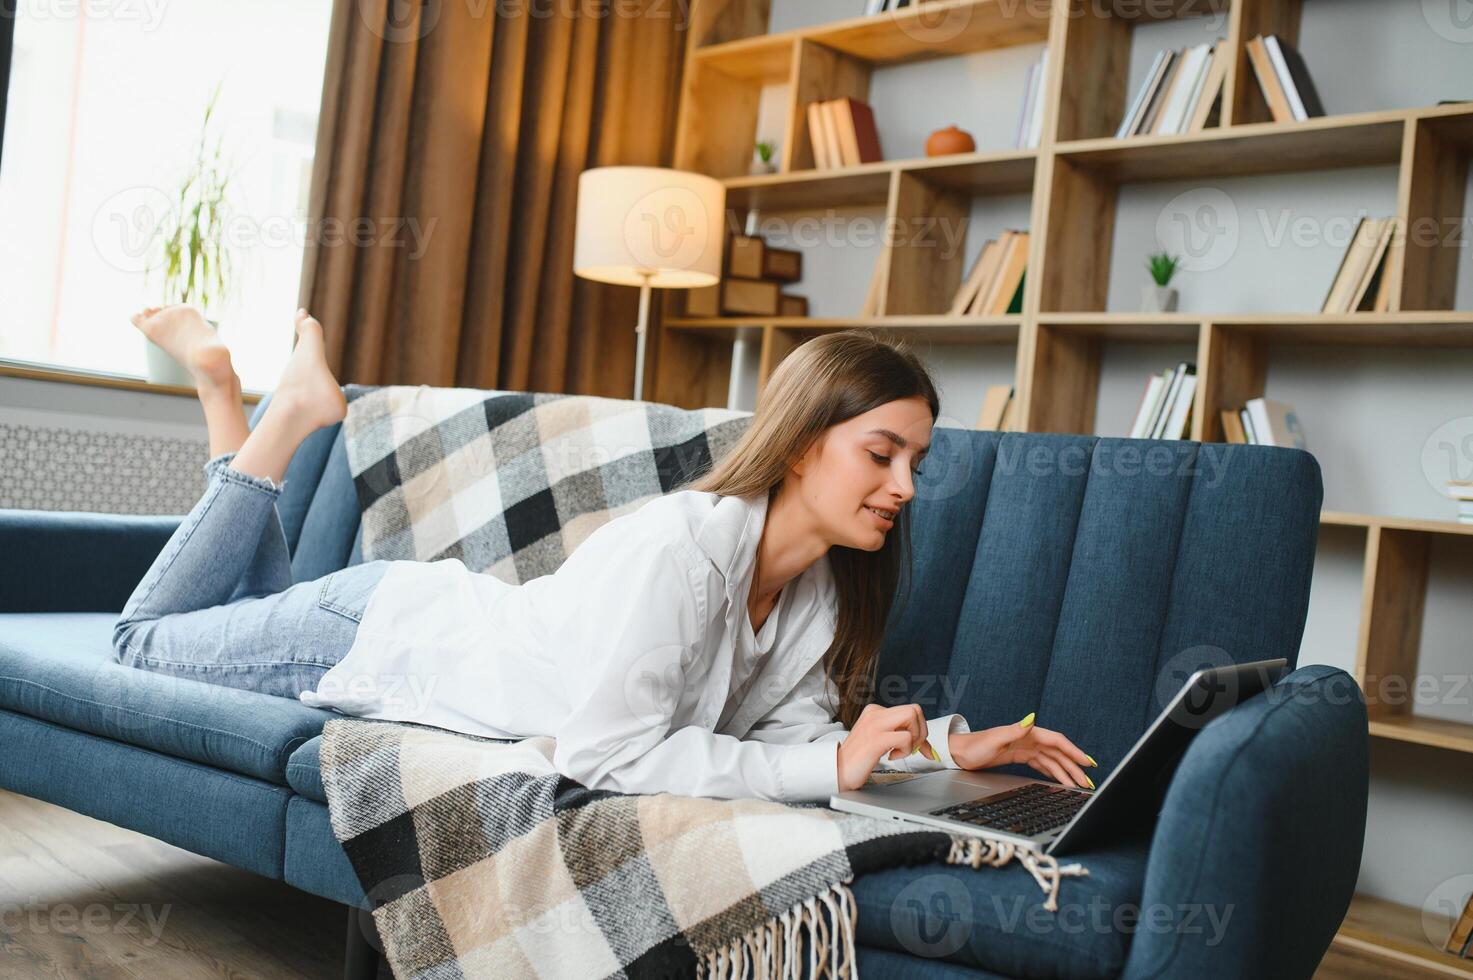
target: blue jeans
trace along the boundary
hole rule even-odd
[[[119,663],[165,674],[290,698],[316,687],[322,675],[344,657],[351,647],[371,592],[387,569],[387,560],[357,564],[312,581],[293,583],[288,547],[275,505],[282,488],[271,480],[228,468],[234,452],[209,459],[204,468],[209,481],[202,497],[172,535],[126,603],[113,632],[114,657]]]

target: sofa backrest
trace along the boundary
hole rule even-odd
[[[1283,657],[1294,668],[1304,627],[1322,494],[1319,466],[1308,452],[1268,447],[1050,434],[999,433],[938,427],[910,511],[914,549],[911,578],[901,583],[882,648],[874,699],[889,704],[916,701],[929,716],[960,710],[974,729],[1013,723],[1036,710],[1038,725],[1062,731],[1098,761],[1101,781],[1193,670],[1201,666]],[[358,508],[339,425],[314,433],[293,458],[278,505],[299,582],[362,560]],[[1003,769],[1036,775],[1024,766]]]

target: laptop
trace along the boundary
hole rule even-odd
[[[1046,780],[982,770],[943,769],[898,781],[842,792],[830,798],[832,809],[906,821],[997,840],[1049,854],[1068,853],[1097,838],[1107,828],[1115,832],[1152,827],[1175,769],[1192,738],[1207,722],[1272,685],[1282,676],[1288,663],[1283,658],[1195,670],[1098,789],[1091,791]]]

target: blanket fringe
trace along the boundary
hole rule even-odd
[[[697,976],[703,980],[766,980],[853,980],[857,975],[855,940],[857,909],[847,882],[840,882],[728,942],[727,946],[708,952],[697,965]],[[985,864],[995,868],[1017,858],[1047,895],[1043,908],[1057,912],[1057,898],[1061,877],[1089,875],[1088,869],[1077,863],[1060,865],[1055,856],[1019,847],[1009,842],[954,834],[945,862],[978,868]],[[800,958],[806,947],[807,970],[800,969]]]
[[[1089,875],[1088,869],[1077,862],[1061,866],[1053,855],[1018,847],[1010,842],[970,836],[953,835],[951,848],[946,858],[947,863],[962,864],[978,869],[984,862],[993,867],[1001,866],[1016,858],[1030,873],[1048,896],[1043,906],[1046,910],[1057,911],[1057,896],[1062,876]]]
[[[708,952],[698,965],[697,976],[705,980],[742,980],[750,975],[751,980],[824,980],[854,980],[857,974],[855,945],[856,909],[853,896],[846,883],[841,882],[732,940],[727,946]],[[803,970],[800,957],[806,947],[808,968]]]

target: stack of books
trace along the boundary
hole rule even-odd
[[[1225,442],[1307,449],[1303,428],[1291,405],[1262,397],[1248,400],[1240,410],[1223,410],[1220,415]]]
[[[1245,44],[1246,52],[1274,122],[1300,121],[1325,114],[1303,59],[1294,47],[1278,35],[1256,36]]]
[[[1447,484],[1446,491],[1447,495],[1458,502],[1457,522],[1464,524],[1473,524],[1473,481],[1464,481],[1450,480]],[[1465,911],[1465,915],[1471,914]]]
[[[954,316],[968,315],[990,316],[1021,312],[1023,286],[1029,247],[1029,232],[1007,229],[999,239],[986,242],[971,270],[955,294],[949,313]]]
[[[866,0],[866,15],[873,16],[886,11],[893,11],[911,6],[914,0]]]
[[[807,117],[809,133],[816,169],[835,169],[879,161],[883,158],[872,108],[865,102],[847,97],[807,103]]]
[[[1189,430],[1197,381],[1195,363],[1182,361],[1174,368],[1150,377],[1146,384],[1129,434],[1131,438],[1184,439]]]
[[[1219,39],[1214,43],[1203,43],[1176,51],[1168,50],[1158,52],[1145,78],[1128,107],[1115,135],[1120,138],[1138,135],[1172,135],[1198,131],[1216,123],[1223,84],[1231,55],[1224,40]]]
[[[1015,401],[1013,387],[1008,385],[994,385],[987,388],[976,429],[984,430],[1009,431],[1011,424]]]
[[[799,251],[772,247],[759,237],[734,234],[728,245],[723,279],[714,286],[686,291],[686,315],[691,317],[738,316],[772,316],[795,317],[807,316],[807,301],[804,297],[785,294],[782,290],[784,284],[800,281],[802,273],[802,255]]]
[[[1041,138],[1048,53],[1046,49],[1039,60],[1029,67],[1019,122],[1015,136],[1015,147],[1021,149],[1030,149],[1037,148]]]
[[[1389,309],[1390,291],[1386,259],[1397,225],[1395,216],[1383,218],[1360,218],[1322,307],[1322,313],[1346,313],[1364,310],[1383,312]]]

